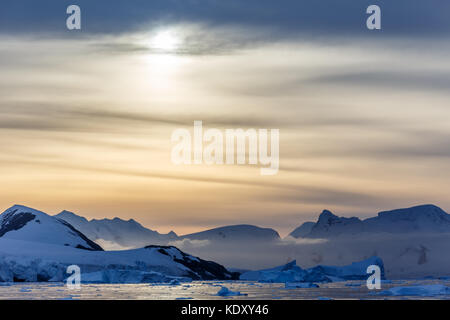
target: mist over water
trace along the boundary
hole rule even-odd
[[[426,276],[437,276],[450,275],[450,256],[441,253],[450,251],[450,234],[446,233],[440,234],[418,234],[412,233],[395,235],[386,233],[387,234],[368,234],[363,237],[359,236],[346,236],[330,239],[298,239],[288,238],[271,242],[252,242],[228,241],[209,243],[204,242],[200,243],[185,241],[181,249],[195,255],[218,262],[228,267],[253,270],[274,267],[295,260],[300,267],[307,268],[319,265],[345,265],[366,259],[371,256],[379,256],[383,260],[387,279],[422,278]]]

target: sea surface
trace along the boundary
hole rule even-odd
[[[284,284],[273,284],[243,281],[195,281],[178,285],[160,284],[82,284],[80,289],[69,289],[65,283],[0,283],[0,299],[112,299],[116,300],[121,299],[152,299],[156,300],[161,299],[167,300],[176,299],[198,299],[202,300],[223,299],[296,299],[300,300],[307,299],[431,299],[450,299],[450,294],[433,296],[387,296],[379,293],[393,287],[404,286],[417,286],[438,284],[450,286],[450,280],[396,280],[382,283],[381,290],[368,290],[364,281],[351,281],[320,284],[319,288],[293,288],[286,289]],[[225,297],[216,295],[223,285],[234,292],[238,291],[245,295]]]

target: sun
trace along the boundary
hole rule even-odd
[[[180,41],[179,37],[172,31],[159,31],[151,40],[151,47],[154,49],[164,51],[172,51],[178,48]]]

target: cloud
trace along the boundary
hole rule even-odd
[[[374,70],[370,72],[360,70],[356,72],[344,72],[336,74],[323,75],[307,80],[308,82],[322,84],[332,84],[340,86],[361,86],[383,88],[386,90],[422,90],[426,91],[433,90],[437,90],[447,92],[450,88],[450,72],[415,72],[412,70],[402,72],[390,70]]]
[[[245,222],[286,229],[326,207],[346,213],[361,213],[419,201],[445,203],[449,174],[449,147],[447,77],[450,71],[444,40],[426,40],[414,32],[424,24],[410,30],[416,40],[404,42],[405,33],[395,33],[400,37],[361,37],[334,27],[332,16],[327,30],[311,24],[300,31],[305,22],[286,24],[279,17],[297,14],[293,2],[274,3],[273,23],[261,23],[271,19],[268,2],[216,2],[229,17],[222,20],[207,16],[208,6],[196,13],[178,12],[191,19],[185,23],[177,21],[174,26],[185,30],[185,45],[162,68],[145,41],[163,25],[155,24],[143,29],[146,19],[131,21],[132,13],[123,9],[117,22],[126,27],[111,26],[102,18],[95,22],[95,11],[85,11],[86,33],[56,35],[39,19],[50,13],[37,11],[29,22],[13,30],[14,22],[0,20],[3,32],[0,53],[0,139],[4,202],[23,201],[23,196],[37,199],[46,206],[84,206],[93,215],[115,214],[130,218],[138,211],[149,226],[156,222],[180,228],[189,226],[190,231],[206,226]],[[270,179],[262,179],[253,167],[234,166],[174,168],[170,166],[170,132],[179,126],[191,129],[194,120],[203,120],[204,127],[229,128],[281,128],[281,165],[279,175]],[[338,1],[331,6],[337,11],[328,11],[326,2],[317,2],[324,20],[327,12],[339,14]],[[365,23],[358,10],[358,28]],[[151,13],[141,8],[138,16]],[[58,12],[58,24],[65,26]],[[158,2],[145,1],[144,7]],[[240,13],[230,10],[233,3]],[[179,6],[195,5],[183,1]],[[32,27],[38,34],[27,33]]]
[[[187,250],[195,248],[200,248],[208,246],[210,243],[210,241],[208,240],[200,240],[182,239],[184,240],[180,240],[169,242],[169,245],[175,246],[181,249]]]
[[[287,236],[279,241],[277,244],[281,246],[292,245],[304,245],[317,244],[321,244],[326,242],[330,240],[326,239],[320,239],[300,238],[296,238],[289,236]]]
[[[394,234],[384,233],[378,234],[350,235],[336,238],[331,241],[322,239],[299,239],[295,241],[291,239],[287,239],[271,243],[249,243],[244,246],[240,246],[238,251],[235,243],[221,243],[191,249],[190,254],[218,262],[228,267],[257,270],[279,266],[295,260],[300,267],[308,268],[320,265],[346,265],[366,259],[372,256],[378,256],[383,260],[387,279],[404,279],[421,277],[425,275],[441,276],[447,274],[450,266],[450,260],[448,256],[441,253],[449,251],[450,233],[414,233]]]
[[[353,206],[358,207],[371,206],[375,207],[381,204],[393,204],[397,202],[401,199],[401,195],[391,195],[383,194],[383,196],[379,196],[367,192],[363,192],[343,190],[336,187],[332,188],[332,187],[327,188],[325,187],[319,188],[312,186],[305,185],[292,187],[292,190],[286,190],[280,187],[277,192],[268,193],[261,197],[260,201],[265,202],[291,203],[302,204],[314,204],[323,206]],[[271,186],[275,189],[275,185]]]
[[[123,246],[117,243],[117,242],[101,239],[99,238],[94,241],[99,245],[105,250],[126,250],[135,249],[135,248],[131,246],[132,247]]]
[[[338,117],[333,115],[316,117],[312,116],[299,118],[289,117],[280,117],[275,119],[268,114],[261,114],[249,117],[235,114],[213,114],[186,111],[175,115],[163,115],[159,113],[149,111],[129,110],[120,110],[82,106],[78,103],[69,101],[62,104],[51,102],[39,102],[29,101],[25,102],[9,101],[0,100],[0,113],[2,117],[0,121],[0,128],[23,130],[81,132],[107,132],[130,131],[133,126],[144,126],[161,125],[169,129],[182,127],[191,128],[195,120],[202,120],[205,128],[271,128],[300,129],[326,127],[343,127],[354,126],[377,127],[390,125],[390,120],[372,119],[365,117],[352,116]],[[70,90],[79,92],[76,87]]]

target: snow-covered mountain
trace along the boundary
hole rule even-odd
[[[290,234],[296,238],[300,237],[309,238],[328,238],[366,233],[390,233],[394,234],[415,233],[435,233],[450,232],[450,215],[437,206],[431,205],[422,205],[409,208],[380,212],[378,216],[362,220],[355,217],[348,218],[344,217],[339,217],[325,209],[320,215],[317,221],[311,228],[309,232],[302,235],[294,231]]]
[[[237,279],[238,274],[229,271],[219,264],[190,255],[172,246],[159,246],[151,245],[140,249],[116,251],[105,251],[66,221],[37,210],[23,206],[15,205],[0,215],[0,282],[25,281],[62,281],[67,277],[66,268],[70,265],[78,265],[81,270],[82,281],[93,282],[119,283],[164,282],[175,280],[224,280]]]
[[[338,217],[328,210],[324,210],[320,215],[316,223],[312,227],[310,232],[303,237],[318,238],[326,238],[332,236],[336,236],[342,234],[352,234],[361,232],[364,230],[363,226],[363,222],[359,218],[353,217],[349,218],[343,217]]]
[[[166,234],[161,234],[156,231],[151,230],[144,227],[139,223],[132,219],[127,221],[119,218],[109,219],[103,219],[99,220],[93,219],[89,221],[85,218],[68,211],[64,211],[54,216],[66,221],[82,232],[88,237],[105,248],[110,249],[138,248],[153,244],[164,244],[177,239],[177,235],[173,232]]]
[[[0,239],[0,282],[25,281],[29,282],[42,281],[62,281],[69,276],[65,271],[70,264],[80,266],[82,282],[119,283],[166,282],[173,280],[228,280],[237,278],[238,274],[230,272],[222,266],[214,262],[203,260],[185,253],[174,247],[150,246],[140,249],[116,251],[89,251],[53,244],[7,239]]]
[[[102,248],[79,231],[70,224],[63,220],[50,216],[43,212],[23,206],[15,205],[8,209],[0,215],[0,239],[7,239],[27,241],[72,247],[82,249],[98,251],[102,251]]]
[[[365,231],[370,232],[389,232],[393,233],[400,232],[450,232],[450,215],[437,206],[431,205],[423,205],[414,207],[381,212],[375,217],[364,220]]]
[[[207,240],[212,242],[223,241],[231,242],[236,241],[254,241],[263,242],[267,241],[269,242],[280,239],[279,233],[272,229],[268,228],[261,228],[256,226],[250,225],[235,225],[231,226],[228,226],[216,228],[196,233],[185,235],[180,237],[180,239],[201,240]]]
[[[119,218],[98,220],[94,219],[90,221],[83,217],[68,211],[64,211],[54,216],[66,221],[82,232],[88,237],[100,245],[107,250],[114,250],[138,248],[150,245],[167,245],[173,243],[178,243],[184,240],[205,240],[213,243],[218,241],[223,242],[245,241],[250,242],[256,241],[263,242],[277,240],[281,238],[275,230],[268,228],[262,228],[251,225],[236,225],[220,227],[186,235],[179,236],[173,231],[167,234],[162,234],[144,227],[139,223],[132,219],[127,221]]]

